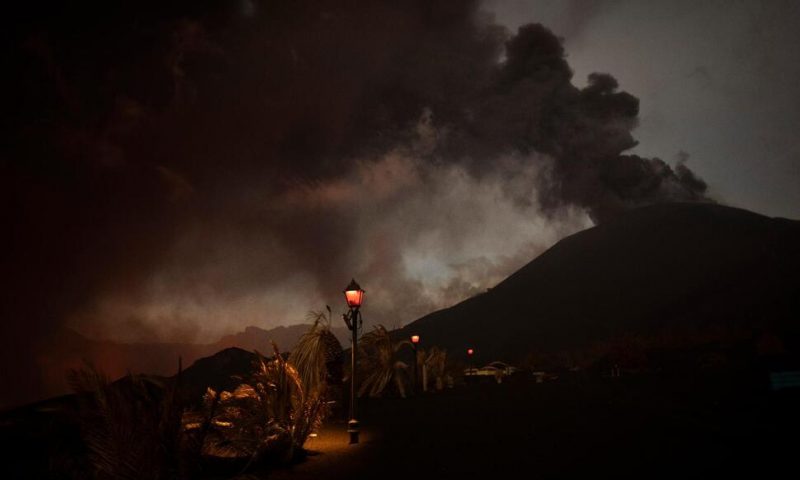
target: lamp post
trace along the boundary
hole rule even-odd
[[[474,372],[473,371],[473,358],[474,350],[473,348],[469,348],[467,349],[468,361],[468,368],[469,376],[472,376]]]
[[[418,385],[418,349],[418,345],[420,341],[420,335],[411,335],[410,339],[414,353],[413,370],[413,382],[412,393],[416,393]]]
[[[355,393],[356,383],[355,379],[358,331],[361,325],[359,309],[362,303],[365,291],[360,288],[357,282],[353,279],[344,291],[345,299],[350,310],[349,315],[345,314],[344,317],[345,322],[352,333],[351,364],[351,369],[350,382],[351,380],[348,432],[350,435],[350,444],[355,444],[359,443],[359,423],[356,419],[356,397]]]

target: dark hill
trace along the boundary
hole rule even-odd
[[[531,352],[577,349],[628,335],[666,335],[677,330],[730,329],[744,331],[778,333],[784,341],[796,342],[800,309],[798,273],[800,269],[800,222],[766,217],[748,211],[711,204],[663,204],[636,209],[615,220],[567,237],[492,289],[452,307],[428,315],[404,327],[397,335],[421,334],[426,344],[445,346],[463,360],[467,346],[475,347],[477,363],[499,358],[514,361]]]
[[[207,344],[179,343],[123,343],[105,340],[90,339],[68,328],[54,332],[37,358],[41,381],[40,390],[35,393],[16,391],[14,397],[4,392],[0,393],[0,406],[19,404],[69,392],[65,374],[69,369],[82,367],[86,359],[112,378],[119,378],[130,372],[166,376],[175,375],[180,356],[186,366],[198,359],[210,356],[219,351],[235,347],[249,351],[257,350],[267,355],[272,353],[271,343],[275,342],[282,351],[289,351],[295,346],[301,335],[309,329],[310,323],[288,326],[279,326],[267,330],[253,326],[247,327],[244,331],[225,336],[216,342]],[[343,344],[349,337],[349,331],[343,326],[331,329]]]
[[[299,324],[295,325],[274,327],[268,330],[253,326],[246,327],[245,331],[223,337],[211,347],[212,351],[217,351],[221,349],[233,346],[252,351],[257,350],[265,354],[271,354],[272,350],[271,343],[275,342],[282,351],[289,351],[295,346],[302,335],[309,330],[311,324]],[[330,329],[341,343],[347,342],[349,338],[349,330],[339,321],[342,326],[334,326]]]
[[[190,367],[183,371],[180,377],[181,389],[184,398],[192,402],[198,401],[209,387],[218,392],[225,390],[232,391],[246,378],[252,374],[254,362],[256,361],[256,355],[252,352],[235,347],[230,347],[214,354],[197,360]]]

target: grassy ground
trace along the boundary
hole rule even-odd
[[[794,461],[800,437],[797,395],[744,388],[735,378],[670,379],[647,377],[584,380],[568,379],[542,385],[527,381],[474,385],[411,399],[385,399],[364,401],[361,418],[365,431],[360,445],[348,446],[344,424],[330,424],[306,446],[319,452],[293,468],[271,472],[267,477],[276,479],[359,478],[494,478],[505,475],[515,478],[561,478],[588,477],[599,478],[721,478],[745,474],[757,478],[774,478],[786,468],[795,469]]]

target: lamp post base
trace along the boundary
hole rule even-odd
[[[347,430],[350,436],[349,444],[359,444],[359,435],[360,431],[359,429],[360,425],[358,421],[352,418],[348,423],[348,428]]]

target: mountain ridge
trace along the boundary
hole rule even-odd
[[[64,328],[54,333],[35,360],[39,363],[43,392],[26,400],[32,401],[69,392],[66,376],[68,369],[80,368],[88,362],[113,379],[121,377],[130,372],[164,376],[171,376],[177,372],[179,357],[185,366],[190,365],[197,360],[212,356],[217,352],[234,347],[249,351],[258,350],[267,355],[271,355],[272,349],[271,342],[275,342],[281,351],[289,351],[295,346],[301,335],[307,331],[311,324],[297,324],[266,329],[256,326],[248,326],[243,331],[224,336],[212,343],[200,344],[175,342],[129,343],[92,339],[70,328]],[[332,327],[332,331],[345,346],[350,332],[343,327]]]

